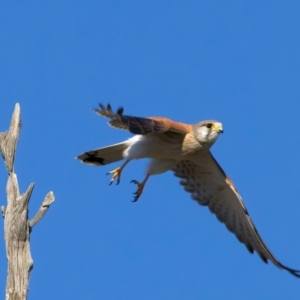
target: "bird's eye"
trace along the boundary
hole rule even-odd
[[[213,125],[212,123],[209,123],[205,126],[209,129],[211,129]]]

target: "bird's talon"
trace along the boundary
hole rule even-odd
[[[130,182],[138,185],[140,184],[137,180],[133,180]]]
[[[135,202],[138,201],[138,200],[141,195],[143,191],[144,186],[144,182],[142,183],[141,183],[136,180],[133,180],[130,182],[135,184],[139,186],[138,187],[137,191],[132,194],[136,195],[134,196],[134,200],[131,202]]]
[[[118,185],[120,182],[120,178],[122,170],[122,169],[123,168],[119,167],[107,173],[106,175],[112,174],[112,178],[111,178],[109,186],[110,185],[114,182],[114,181],[117,177],[117,181],[116,184]]]

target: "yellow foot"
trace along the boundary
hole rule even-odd
[[[111,185],[117,177],[117,183],[115,184],[119,184],[120,182],[121,173],[122,169],[123,168],[119,167],[107,173],[108,174],[106,175],[111,174],[113,175],[110,181],[109,185]]]
[[[145,182],[139,183],[138,181],[134,180],[132,180],[131,183],[133,183],[137,185],[138,185],[138,189],[137,190],[134,194],[135,194],[133,202],[136,202],[138,200],[142,193],[145,185]]]

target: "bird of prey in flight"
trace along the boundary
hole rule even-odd
[[[122,107],[114,113],[110,105],[105,106],[101,105],[95,111],[98,115],[111,119],[108,123],[111,127],[127,130],[135,135],[124,142],[86,152],[76,158],[87,164],[100,166],[123,160],[125,160],[121,166],[109,172],[112,176],[110,184],[115,181],[119,183],[123,169],[133,159],[151,158],[144,181],[132,180],[137,186],[134,202],[138,200],[142,193],[148,178],[152,175],[160,174],[170,170],[181,179],[180,184],[191,194],[191,198],[203,206],[207,206],[211,212],[215,214],[219,221],[225,224],[228,230],[235,234],[239,241],[244,244],[252,254],[255,250],[264,262],[272,261],[278,268],[283,269],[295,276],[300,278],[300,271],[288,267],[279,262],[270,251],[260,236],[250,217],[241,197],[233,183],[220,166],[209,150],[223,131],[222,123],[214,120],[207,120],[194,124],[179,123],[165,117],[139,117],[124,115]]]

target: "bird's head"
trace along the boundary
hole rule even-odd
[[[204,146],[205,145],[209,146],[210,147],[216,140],[220,133],[223,133],[223,127],[221,123],[217,121],[213,120],[206,120],[193,125],[193,129],[195,137],[200,144]]]

